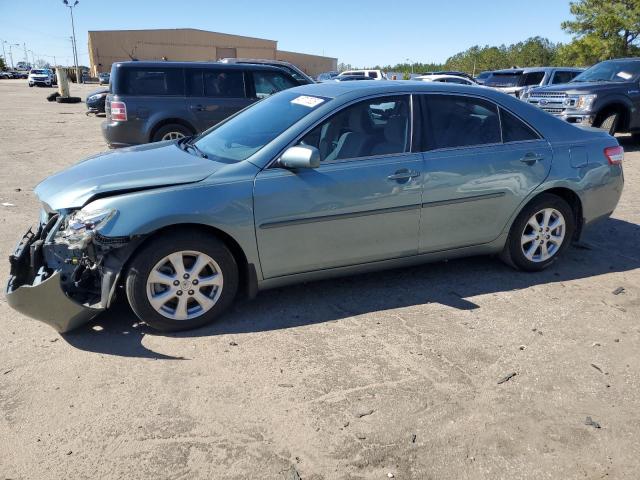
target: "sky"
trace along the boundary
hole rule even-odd
[[[444,62],[449,56],[475,45],[496,45],[513,43],[534,36],[546,37],[555,42],[571,40],[559,27],[562,21],[570,18],[568,0],[538,0],[534,4],[520,0],[493,0],[487,1],[449,0],[331,0],[305,1],[277,0],[272,2],[239,0],[228,1],[208,0],[80,0],[73,12],[80,64],[88,65],[87,31],[92,30],[174,28],[193,28],[277,40],[279,49],[335,57],[341,62],[355,66],[392,65],[404,62]],[[71,26],[69,11],[60,0],[0,0],[0,41],[6,41],[5,48],[8,57],[8,44],[20,44],[12,47],[14,63],[25,59],[23,43],[38,58],[72,65]]]

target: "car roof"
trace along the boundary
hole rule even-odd
[[[169,68],[215,68],[223,70],[246,70],[249,66],[251,70],[262,70],[267,71],[284,72],[281,68],[269,65],[247,64],[222,63],[218,62],[181,62],[159,61],[125,61],[123,62],[116,62],[114,65],[127,68],[131,67],[144,68],[162,67]]]
[[[565,67],[560,66],[556,67],[530,67],[518,68],[502,69],[493,71],[490,73],[505,74],[523,74],[535,72],[549,72],[555,70],[578,71],[584,70],[583,68],[573,67]]]
[[[473,80],[470,79],[464,76],[459,75],[447,74],[428,74],[424,75],[421,75],[417,77],[413,77],[419,79],[425,78],[423,79],[429,79],[435,81],[435,80],[452,78],[453,79],[459,79],[472,82]]]
[[[295,87],[285,91],[305,95],[310,95],[329,98],[347,97],[358,98],[376,95],[438,92],[445,93],[473,94],[500,100],[507,95],[496,90],[476,86],[439,82],[426,82],[419,80],[389,80],[385,81],[371,80],[364,80],[355,82],[327,82]]]

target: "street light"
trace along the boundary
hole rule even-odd
[[[408,58],[406,58],[406,62],[411,64],[411,73],[413,76],[414,72],[414,63]]]
[[[81,77],[79,73],[78,62],[77,50],[75,34],[75,30],[73,12],[73,8],[79,4],[79,0],[75,0],[73,4],[70,4],[69,0],[63,0],[63,4],[70,9],[70,13],[72,29],[72,43],[74,59],[74,63],[76,72],[77,83],[82,83]]]

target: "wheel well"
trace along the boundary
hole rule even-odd
[[[578,195],[570,189],[559,187],[557,188],[552,188],[540,193],[552,194],[564,199],[570,206],[574,215],[575,223],[576,227],[574,237],[575,241],[579,239],[582,231],[583,223],[582,203]]]
[[[617,131],[624,132],[628,131],[630,122],[630,112],[626,105],[619,103],[613,103],[606,106],[598,112],[594,121],[594,125],[599,127],[604,120],[607,116],[613,113],[620,113],[620,118],[618,122]]]
[[[131,253],[122,268],[121,281],[124,281],[131,262],[142,247],[154,238],[160,235],[175,231],[196,230],[207,233],[214,236],[223,241],[232,254],[238,267],[239,279],[239,295],[245,295],[251,297],[255,296],[256,280],[254,267],[249,265],[248,261],[240,245],[228,234],[212,226],[201,224],[176,224],[161,228],[150,233],[145,238]]]
[[[149,136],[149,140],[152,141],[154,136],[159,129],[167,125],[172,124],[177,124],[182,126],[188,129],[195,134],[196,132],[195,128],[188,122],[182,119],[178,118],[169,118],[161,121],[156,124],[152,129]]]

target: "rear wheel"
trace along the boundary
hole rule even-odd
[[[189,129],[182,125],[178,124],[170,124],[160,127],[154,134],[152,140],[154,142],[170,140],[177,140],[193,134]]]
[[[234,258],[225,244],[216,238],[198,231],[191,231],[187,233],[170,233],[150,241],[135,257],[128,272],[126,282],[126,290],[129,303],[138,317],[153,328],[163,331],[175,331],[195,328],[212,322],[232,303],[238,288],[238,269]]]
[[[539,271],[547,267],[557,259],[569,245],[575,230],[575,221],[572,209],[564,199],[552,194],[542,194],[525,207],[513,223],[503,255],[516,267],[528,271]]]
[[[619,118],[619,114],[615,112],[608,114],[604,117],[602,122],[599,127],[600,128],[606,131],[613,136],[616,132],[618,124]]]

